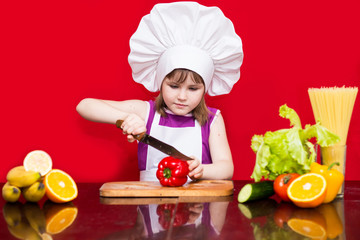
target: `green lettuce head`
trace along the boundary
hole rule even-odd
[[[269,131],[262,135],[253,135],[251,142],[251,148],[256,154],[256,163],[251,177],[257,182],[263,178],[273,180],[279,175],[285,173],[295,173],[304,174],[310,170],[310,164],[315,161],[316,154],[315,152],[314,145],[309,140],[312,138],[316,138],[316,143],[323,147],[332,145],[340,141],[339,137],[328,130],[318,122],[314,125],[306,125],[303,130],[300,119],[296,112],[285,104],[281,106],[279,112],[280,116],[290,120],[290,125],[293,128],[277,130],[273,132]]]

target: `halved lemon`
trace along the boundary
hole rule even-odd
[[[287,190],[288,196],[294,204],[300,207],[307,208],[311,207],[312,208],[319,206],[324,200],[326,196],[327,183],[325,179],[322,175],[315,173],[306,173],[295,179],[290,185]]]
[[[71,201],[77,197],[78,193],[77,185],[70,175],[63,171],[58,169],[52,169],[46,176],[45,175],[44,184],[46,188],[46,194],[49,199],[54,202],[58,203],[62,203]]]
[[[45,176],[52,168],[52,160],[49,154],[46,152],[42,150],[36,150],[29,152],[26,156],[23,162],[23,165],[26,171],[32,170],[38,172],[40,172],[41,176]]]
[[[40,235],[42,240],[53,240],[52,236],[51,235],[47,233],[44,233]]]

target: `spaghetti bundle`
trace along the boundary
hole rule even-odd
[[[320,124],[340,137],[340,141],[335,146],[323,147],[320,148],[321,154],[321,163],[328,166],[335,162],[340,165],[332,167],[345,174],[346,156],[346,144],[349,126],[358,89],[357,87],[335,87],[327,88],[323,87],[321,88],[310,88],[308,91],[314,115],[316,121],[320,121]],[[343,196],[344,192],[344,183],[338,192],[338,196]]]
[[[309,88],[308,91],[314,115],[316,121],[320,121],[320,124],[340,137],[340,141],[337,145],[346,145],[347,136],[354,105],[358,89],[357,87],[331,87],[329,88],[323,87],[321,88]]]

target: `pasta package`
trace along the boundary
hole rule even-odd
[[[320,124],[340,137],[340,141],[337,145],[346,145],[347,136],[354,105],[358,90],[358,87],[323,87],[321,88],[309,88],[308,91],[315,119],[315,121],[320,121]]]
[[[335,162],[339,164],[333,167],[345,175],[346,157],[346,144],[349,127],[352,114],[358,90],[358,87],[323,87],[321,88],[309,88],[308,91],[315,119],[318,122],[323,126],[335,134],[340,137],[340,141],[333,146],[325,147],[320,147],[321,161],[322,164],[329,166]],[[339,191],[337,196],[343,196],[344,190],[344,184]]]

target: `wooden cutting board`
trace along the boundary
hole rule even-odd
[[[100,196],[103,197],[170,197],[191,196],[195,197],[204,196],[229,196],[233,194],[233,188],[234,190],[233,182],[229,180],[202,180],[188,183],[180,187],[166,187],[162,186],[159,182],[132,181],[118,182],[111,182],[105,183],[101,186],[100,191]]]

